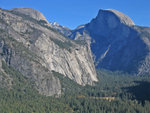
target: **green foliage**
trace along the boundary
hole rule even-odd
[[[35,23],[39,23],[38,22],[37,20],[33,18],[28,15],[27,15],[14,11],[5,10],[5,11],[13,14],[18,16],[22,17],[22,19],[31,21]]]
[[[63,103],[59,101],[59,99],[51,97],[46,97],[38,94],[34,87],[34,83],[26,78],[20,73],[16,71],[11,67],[9,67],[3,60],[2,65],[2,67],[7,74],[11,75],[11,76],[14,80],[14,82],[12,87],[13,88],[9,90],[7,89],[0,89],[0,113],[63,113],[72,112],[72,110],[67,104],[63,104]]]
[[[31,61],[33,61],[37,63],[39,63],[38,60],[39,59],[40,59],[36,54],[32,52],[27,48],[20,42],[17,41],[13,38],[9,36],[8,36],[4,39],[0,38],[2,40],[3,40],[8,47],[13,49],[16,53],[17,54],[18,54],[22,57],[27,59]]]
[[[76,44],[83,45],[87,45],[87,44],[86,40],[73,40]]]
[[[74,45],[70,42],[72,41],[67,40],[69,41],[62,42],[62,41],[57,39],[51,38],[51,40],[61,48],[64,49],[69,50],[67,51],[71,52],[71,47]]]
[[[0,113],[149,113],[150,111],[150,96],[149,98],[150,92],[150,76],[133,76],[126,74],[118,72],[113,72],[102,70],[97,71],[99,80],[94,86],[88,86],[83,87],[77,84],[68,78],[54,71],[53,70],[53,75],[59,78],[61,82],[63,93],[60,98],[41,96],[35,89],[34,82],[30,80],[25,77],[19,72],[15,70],[11,67],[7,65],[3,60],[2,63],[2,68],[13,80],[13,85],[11,89],[1,88],[0,91]]]
[[[59,78],[62,84],[61,84],[64,89],[65,87],[64,94],[61,98],[47,97],[43,96],[38,94],[38,93],[34,88],[34,84],[30,82],[20,73],[16,71],[12,68],[8,66],[5,62],[2,62],[2,67],[5,71],[7,73],[13,77],[15,81],[13,87],[11,90],[3,89],[0,90],[0,112],[3,113],[146,113],[150,112],[150,107],[149,109],[150,104],[149,100],[145,99],[144,104],[139,100],[133,99],[131,94],[133,94],[122,88],[134,87],[139,85],[133,81],[147,81],[148,83],[148,76],[143,77],[139,77],[135,76],[125,75],[119,72],[117,72],[113,73],[105,70],[98,71],[98,73],[100,81],[94,86],[93,87],[89,86],[83,87],[79,85],[78,85],[74,82],[58,73],[53,71],[53,74]],[[115,97],[115,99],[113,100],[108,100],[101,98],[103,97]],[[147,86],[142,86],[145,87]]]
[[[83,87],[84,86],[78,85],[78,84],[67,77],[66,77],[63,75],[57,72],[53,71],[52,71],[54,76],[58,77],[61,82],[62,90],[65,95],[70,95],[68,96],[72,95],[76,95],[80,93],[82,91]]]
[[[149,113],[150,111],[150,76],[133,76],[118,72],[112,72],[105,70],[101,70],[97,71],[99,80],[99,82],[95,83],[95,86],[88,86],[83,87],[77,84],[73,81],[66,77],[65,77],[59,73],[53,71],[54,76],[58,77],[61,82],[63,94],[60,98],[50,97],[43,96],[39,94],[35,88],[34,80],[33,82],[14,69],[6,64],[3,60],[2,63],[2,68],[13,80],[12,87],[7,89],[8,88],[0,88],[0,113]],[[31,60],[38,59],[36,55],[30,51],[20,43],[8,36],[6,39],[0,38],[0,39],[5,41],[8,46],[15,50],[15,52],[19,53],[21,57],[27,58]],[[15,12],[7,11],[9,12],[22,17],[24,20],[28,20],[33,22],[62,35],[56,30],[46,25],[45,21],[38,21],[34,19],[29,16]],[[71,51],[70,47],[73,47],[72,42],[68,39],[67,41],[63,42],[57,39],[51,38],[51,40],[61,48]],[[143,34],[140,34],[146,37],[149,37],[149,34],[143,32],[144,28],[140,28]],[[77,42],[75,41],[78,44],[85,44],[81,41]],[[4,73],[0,72],[1,76],[5,76]],[[1,18],[0,20],[1,24],[3,21]],[[1,34],[3,33],[3,30],[0,30]],[[45,68],[47,72],[48,70]]]
[[[97,71],[99,80],[100,81],[94,85],[96,86],[87,86],[83,87],[77,84],[68,78],[54,71],[53,72],[54,76],[58,77],[61,82],[63,94],[60,98],[41,96],[35,89],[34,82],[30,80],[25,77],[19,72],[15,70],[11,67],[7,65],[3,60],[2,62],[2,68],[13,80],[13,85],[11,89],[1,88],[0,91],[0,113],[149,113],[150,111],[150,100],[149,96],[150,88],[150,76],[133,76],[118,72],[112,72],[104,70]]]
[[[34,24],[38,24],[56,33],[60,35],[61,35],[67,39],[67,37],[66,37],[61,33],[59,32],[55,29],[47,25],[46,26],[47,22],[43,20],[39,20],[39,21],[33,18],[28,15],[23,14],[15,11],[10,11],[6,10],[4,11],[9,12],[15,15],[22,17],[22,19],[30,21],[36,23]]]
[[[42,24],[46,24],[48,23],[44,20],[43,20],[38,21]]]
[[[79,96],[69,97],[69,105],[72,107],[75,112],[80,113],[146,113],[150,112],[150,108],[146,109],[148,108],[146,107],[150,105],[149,99],[150,90],[150,77],[148,76],[133,76],[118,72],[112,72],[104,70],[99,70],[101,71],[98,71],[99,82],[94,86],[89,86],[83,87],[81,92],[79,94],[76,88],[76,94]],[[109,97],[110,98],[114,97],[114,99],[106,100],[105,97]],[[139,82],[136,81],[141,81],[139,85]]]

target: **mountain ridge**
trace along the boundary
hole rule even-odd
[[[0,37],[1,47],[0,45],[1,53],[0,60],[5,62],[8,66],[12,67],[30,80],[30,81],[35,82],[35,87],[39,93],[48,96],[61,95],[61,89],[62,91],[61,82],[58,77],[53,74],[52,71],[57,72],[69,78],[79,84],[84,86],[88,84],[89,85],[94,85],[94,82],[98,81],[95,68],[93,62],[90,47],[86,45],[82,45],[65,37],[49,25],[44,22],[37,19],[33,18],[29,15],[19,13],[15,11],[5,10],[0,10],[0,33],[1,31]],[[31,12],[30,14],[32,14],[32,10]]]
[[[84,25],[82,25],[71,31],[71,36],[70,34],[66,35],[68,37],[75,40],[83,40],[87,42],[91,47],[94,59],[95,59],[95,66],[98,68],[102,68],[107,69],[113,71],[121,71],[129,73],[138,74],[136,75],[146,74],[150,74],[149,65],[149,47],[150,28],[146,27],[136,26],[132,20],[126,15],[120,12],[113,9],[107,9],[105,10],[99,10],[98,15],[88,23]]]
[[[46,21],[48,24],[48,22],[44,15],[40,12],[34,9],[30,8],[23,7],[19,7],[17,8],[9,9],[9,11],[21,13],[29,16],[39,21],[42,20]]]

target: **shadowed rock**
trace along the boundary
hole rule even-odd
[[[113,71],[121,71],[140,75],[141,74],[150,74],[150,28],[137,26],[134,23],[128,16],[120,12],[113,9],[109,9],[105,10],[100,10],[96,18],[92,19],[90,23],[77,27],[75,30],[72,30],[72,34],[66,35],[72,39],[77,40],[81,40],[85,41],[89,44],[90,44],[93,54],[93,58],[95,59],[95,66],[98,68],[102,68],[107,69]]]

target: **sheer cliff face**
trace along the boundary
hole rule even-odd
[[[146,73],[150,74],[150,66],[149,61],[150,55],[149,57],[150,48],[149,50],[150,40],[150,28],[143,27],[137,26],[134,23],[130,18],[122,13],[112,9],[107,9],[109,10],[100,10],[96,18],[95,18],[89,23],[85,25],[83,25],[74,30],[73,30],[71,35],[67,35],[72,39],[79,40],[85,40],[89,42],[91,46],[91,49],[95,58],[95,66],[98,68],[102,68],[114,71],[122,71],[132,73],[142,74]]]
[[[91,34],[97,35],[101,35],[107,37],[109,36],[111,32],[114,32],[115,34],[115,30],[117,30],[121,29],[123,33],[124,32],[125,32],[124,35],[126,34],[127,35],[130,33],[127,33],[128,28],[124,28],[126,27],[122,25],[125,25],[130,26],[134,25],[133,21],[127,16],[115,10],[108,9],[110,10],[100,10],[96,18],[94,19],[86,26],[89,31],[93,33]]]
[[[82,44],[82,45],[76,42],[66,38],[54,29],[48,23],[44,16],[38,12],[34,10],[25,8],[19,8],[11,10],[0,10],[0,38],[1,44],[0,42],[1,55],[0,57],[1,61],[5,61],[8,65],[12,67],[16,70],[20,72],[26,77],[35,82],[36,88],[40,93],[48,96],[55,95],[61,95],[61,83],[57,76],[53,75],[52,71],[58,72],[71,79],[81,85],[85,85],[87,84],[92,85],[97,80],[95,68],[93,62],[91,51],[89,46]]]

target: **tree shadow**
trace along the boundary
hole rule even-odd
[[[132,95],[132,99],[135,99],[139,101],[143,102],[147,100],[150,101],[150,82],[144,81],[133,81],[138,85],[128,87],[124,87],[123,90],[127,91],[126,92],[131,94]]]

